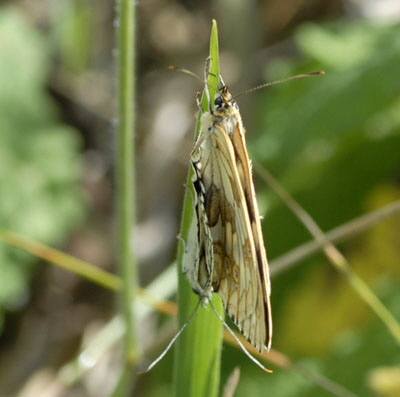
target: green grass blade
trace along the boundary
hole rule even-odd
[[[176,397],[213,397],[218,395],[219,385],[222,332],[222,324],[209,307],[200,307],[197,313],[183,334],[178,339],[175,350],[174,375],[174,389]],[[179,313],[178,318],[180,326],[187,320],[197,304],[199,297],[193,293],[187,280],[181,271],[184,258],[184,247],[181,243],[178,253],[178,297]],[[219,61],[217,23],[213,21],[210,43],[210,56],[212,60],[208,82],[211,99],[215,94],[219,80]],[[188,192],[185,197],[181,228],[181,236],[189,247],[191,245],[189,240],[191,224],[194,218],[191,196]],[[213,296],[213,304],[222,314],[223,310],[221,302],[218,296]],[[202,112],[210,109],[204,92],[201,101]],[[196,127],[196,137],[199,130],[201,113],[199,115]],[[190,169],[187,185],[191,185],[190,180],[192,173]]]
[[[121,279],[117,276],[95,266],[89,263],[46,245],[19,234],[12,231],[0,228],[0,240],[9,245],[20,248],[29,253],[45,260],[92,282],[107,289],[118,290],[121,288]]]
[[[135,222],[134,181],[134,135],[135,113],[134,101],[135,89],[134,85],[135,63],[135,3],[129,0],[118,0],[117,5],[118,17],[117,34],[117,69],[118,123],[117,134],[116,171],[117,244],[116,243],[118,268],[122,283],[122,287],[119,298],[120,302],[120,310],[125,323],[124,346],[124,363],[120,379],[116,388],[113,393],[114,397],[128,396],[133,380],[134,373],[133,369],[138,356],[138,347],[134,324],[133,301],[137,284],[137,267],[131,249],[133,226]]]

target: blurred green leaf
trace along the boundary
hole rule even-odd
[[[64,67],[68,70],[79,73],[85,71],[88,66],[88,62],[93,51],[95,45],[94,41],[95,35],[92,34],[93,20],[96,16],[97,7],[94,7],[90,0],[71,0],[66,2],[59,2],[53,7],[57,8],[56,18],[54,20],[54,31],[58,42],[61,59]]]
[[[300,66],[293,67],[293,60],[287,61],[285,69],[292,69],[288,74],[324,69],[326,76],[286,83],[261,92],[258,106],[259,125],[248,132],[259,131],[259,135],[250,139],[250,150],[295,197],[323,229],[327,230],[355,217],[399,198],[400,192],[396,180],[400,164],[400,119],[398,66],[400,62],[400,25],[381,25],[360,21],[346,23],[332,23],[328,26],[302,25],[295,37],[306,55]],[[366,382],[366,373],[376,366],[395,364],[399,359],[398,349],[384,327],[338,274],[326,264],[319,254],[300,266],[274,279],[272,293],[275,327],[274,347],[294,357],[311,357],[303,362],[362,396],[373,396]],[[400,220],[398,215],[341,249],[356,271],[369,285],[393,314],[399,316],[398,264],[400,242],[396,231],[400,226]],[[258,188],[261,212],[265,214],[264,228],[269,257],[273,258],[308,239],[308,233],[283,204],[270,192]],[[276,372],[278,376],[265,379],[257,376],[258,388],[269,390],[274,396],[330,395],[302,380],[294,389],[286,390],[294,385],[293,374]],[[238,393],[247,393],[244,370]],[[285,59],[278,59],[279,65],[285,64]]]
[[[326,76],[287,83],[265,90],[259,104],[260,125],[253,130],[262,132],[250,141],[251,152],[289,189],[324,229],[331,228],[363,212],[362,201],[375,184],[386,181],[388,176],[395,173],[399,163],[398,148],[400,144],[400,131],[399,104],[400,82],[398,78],[398,66],[400,62],[400,25],[390,27],[354,22],[355,27],[346,29],[340,24],[336,30],[308,25],[301,28],[298,35],[301,46],[309,48],[306,42],[311,41],[313,48],[318,44],[319,57],[304,62],[309,70],[326,69]],[[293,219],[274,197],[269,197],[269,223],[275,225],[274,232],[269,237],[270,254],[277,255],[303,241],[306,235],[298,225],[294,225],[293,233],[287,232]],[[363,33],[372,47],[367,56],[353,58],[353,63],[349,64],[346,50],[335,52],[336,66],[318,63],[322,53],[331,56],[332,49],[326,41],[326,36],[335,36],[337,41],[345,47],[352,41],[351,33],[358,36]],[[294,74],[305,69],[304,64],[301,69],[292,70]],[[340,58],[343,63],[338,66]]]
[[[56,107],[51,98],[46,92],[46,77],[49,66],[48,42],[18,13],[11,8],[4,8],[0,14],[0,134],[2,141],[0,148],[0,226],[50,244],[56,244],[83,216],[83,198],[77,184],[80,172],[80,161],[78,155],[80,141],[76,131],[60,123],[57,119]],[[30,265],[36,260],[28,255],[1,243],[0,248],[0,273],[6,276],[0,279],[0,306],[21,304],[31,269]]]

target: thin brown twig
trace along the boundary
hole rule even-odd
[[[222,397],[234,397],[239,381],[240,377],[240,366],[239,368],[238,366],[234,368],[232,372],[229,376],[226,382],[222,393]]]
[[[305,244],[286,254],[271,263],[272,273],[276,274],[292,265],[299,260],[321,248],[323,243],[332,241],[336,242],[352,235],[359,233],[374,224],[397,212],[400,212],[400,200],[353,220],[326,233],[322,242],[313,241]],[[275,365],[284,368],[291,368],[296,372],[306,377],[316,384],[338,396],[354,396],[353,393],[345,389],[328,378],[316,374],[297,364],[292,362],[287,356],[275,350],[271,350],[267,355],[261,356]],[[13,240],[18,240],[22,237],[18,235],[19,239],[3,239],[8,243],[19,247],[28,251],[37,256],[59,265],[63,266],[60,262],[61,252],[40,244],[38,249],[32,247],[32,243],[28,244],[24,241],[17,243]],[[157,311],[172,315],[176,314],[176,305],[169,301],[162,301],[151,296],[144,290],[138,290],[140,297],[148,304],[154,307]],[[224,339],[229,343],[235,344],[233,338],[225,331]],[[52,255],[44,253],[49,250],[51,251]],[[92,265],[85,263],[86,266],[92,267]],[[65,260],[72,259],[68,256]],[[253,351],[256,356],[258,351]],[[58,255],[53,255],[53,249],[56,254]],[[252,347],[247,347],[250,351]],[[72,271],[77,271],[72,269],[68,269]],[[82,274],[83,277],[88,277]]]
[[[344,275],[352,287],[384,323],[392,335],[395,339],[397,343],[400,343],[400,325],[392,314],[388,310],[362,279],[353,271],[345,257],[341,253],[326,237],[324,233],[313,219],[273,176],[264,168],[259,163],[254,163],[255,168],[259,174],[285,203],[299,219],[315,239],[321,246],[326,256],[332,265]]]
[[[250,353],[257,357],[264,359],[281,368],[293,370],[295,372],[319,386],[333,395],[339,397],[357,397],[357,395],[334,381],[322,375],[315,373],[299,364],[293,362],[289,357],[282,353],[273,349],[272,348],[269,352],[265,351],[261,353],[255,348],[247,342],[243,335],[236,333],[236,335]],[[236,345],[235,339],[226,330],[224,333],[224,340],[235,347]]]
[[[400,199],[368,213],[363,215],[337,227],[325,233],[325,239],[323,243],[315,240],[312,240],[289,251],[270,262],[270,268],[272,276],[276,275],[285,270],[293,266],[308,256],[320,250],[325,242],[337,243],[351,236],[361,233],[371,227],[375,224],[395,214],[400,212]]]
[[[99,269],[102,281],[101,283],[98,277],[91,276],[97,268],[89,263],[77,259],[53,248],[28,239],[15,233],[0,229],[0,239],[10,245],[18,247],[26,251],[62,268],[64,268],[106,288],[112,289],[116,289],[120,288],[120,278],[103,270]],[[322,377],[309,371],[305,372],[302,367],[295,364],[285,355],[275,350],[271,350],[267,355],[260,356],[275,365],[282,368],[291,368],[313,381],[324,389],[329,390],[331,384],[336,385],[336,383],[327,378]],[[138,288],[136,291],[140,299],[158,311],[170,315],[176,315],[177,308],[175,303],[165,300],[161,300],[148,294],[146,290]],[[237,344],[229,332],[225,331],[224,337],[225,341],[237,347]],[[257,351],[248,344],[248,350],[254,352],[254,354],[259,355]],[[339,397],[353,396],[350,394],[338,394],[332,393]]]

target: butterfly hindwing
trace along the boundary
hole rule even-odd
[[[198,255],[195,267],[197,276],[197,292],[201,295],[209,295],[211,290],[220,294],[227,312],[243,334],[259,351],[270,346],[272,324],[270,314],[268,269],[249,162],[244,139],[244,131],[237,107],[226,100],[224,111],[205,113],[202,118],[200,134],[191,156],[194,173],[193,183],[197,198],[195,208],[198,227]],[[229,94],[224,88],[220,90],[222,100],[222,94]]]

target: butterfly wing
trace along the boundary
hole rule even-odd
[[[261,284],[261,290],[263,297],[265,328],[265,346],[269,349],[271,344],[272,336],[272,322],[270,302],[270,297],[271,291],[268,264],[266,254],[257,202],[251,171],[251,165],[246,148],[244,134],[244,129],[238,122],[232,133],[231,140],[235,153],[236,167],[243,191],[246,205],[248,218],[253,238],[257,266]]]
[[[202,298],[210,299],[212,291],[212,276],[214,260],[213,256],[212,239],[211,232],[208,226],[208,221],[205,206],[205,189],[201,173],[200,160],[193,152],[191,162],[193,169],[192,183],[194,190],[194,207],[195,217],[190,229],[190,237],[189,242],[196,242],[196,256],[188,260],[191,266],[184,267],[184,271],[190,282],[195,292]],[[201,153],[197,152],[198,156]]]
[[[201,144],[197,145],[192,155],[192,163],[201,181],[204,196],[205,228],[210,230],[211,238],[206,240],[205,245],[212,244],[213,265],[211,278],[213,290],[219,293],[228,313],[245,337],[260,351],[270,344],[272,326],[269,301],[269,283],[266,258],[252,180],[250,166],[240,125],[235,126],[233,133],[229,136],[223,124],[205,122],[206,130],[201,132]],[[204,247],[205,252],[211,249]]]

